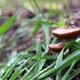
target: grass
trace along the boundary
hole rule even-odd
[[[80,57],[80,41],[78,37],[77,39],[66,43],[64,47],[61,51],[60,53],[55,53],[52,55],[49,54],[50,52],[48,47],[49,43],[55,43],[58,39],[59,38],[55,37],[51,40],[50,38],[49,29],[50,25],[52,28],[54,24],[55,25],[58,27],[61,27],[66,25],[65,20],[64,22],[64,17],[60,16],[60,22],[53,22],[45,18],[43,13],[41,11],[38,4],[37,4],[36,0],[33,0],[38,10],[40,10],[41,16],[38,16],[38,19],[37,16],[33,19],[30,19],[30,21],[27,21],[28,23],[18,29],[18,30],[21,29],[27,25],[31,24],[35,22],[36,22],[34,27],[29,30],[27,34],[26,32],[26,36],[34,37],[36,33],[37,33],[40,28],[42,28],[43,33],[45,37],[43,38],[45,39],[44,43],[41,43],[41,39],[36,39],[35,43],[32,46],[25,50],[19,52],[15,51],[12,52],[10,57],[8,61],[3,65],[1,66],[0,75],[0,80],[7,80],[9,77],[9,80],[17,80],[20,76],[20,80],[47,80],[52,77],[56,79],[54,80],[70,80],[74,78],[74,77],[78,75],[79,77],[80,71],[79,65]],[[0,28],[0,45],[4,44],[3,43],[3,36],[4,36],[6,31],[7,31],[17,18],[18,14],[16,15],[15,15],[5,22]],[[14,39],[12,41],[8,42],[10,45],[15,41],[18,39],[20,39],[19,34],[18,38],[14,37]],[[34,48],[36,52],[29,52],[33,50],[34,50]],[[3,46],[1,49],[5,50],[5,49]],[[77,65],[77,69],[73,68]],[[68,11],[68,6],[66,3],[67,9]],[[50,65],[48,61],[52,61],[50,63]],[[72,51],[68,50],[71,49]],[[74,72],[73,70],[74,69],[75,69]],[[73,73],[71,73],[72,71],[73,71]],[[47,62],[47,67],[46,65]],[[67,72],[66,70],[67,68]],[[54,55],[55,54],[57,55]],[[63,72],[64,71],[66,72]]]

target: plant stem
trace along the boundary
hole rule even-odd
[[[70,11],[69,8],[69,0],[65,0],[66,10],[67,17],[68,16],[70,16],[69,11]]]
[[[44,19],[45,17],[40,8],[36,0],[33,0],[34,3],[40,13],[42,14],[42,15]]]
[[[63,6],[65,6],[65,9],[64,7],[65,11],[64,9],[65,12],[68,17],[69,15],[69,10],[70,12],[69,7],[69,0],[62,0]]]

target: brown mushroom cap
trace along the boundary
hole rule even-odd
[[[63,42],[59,42],[61,43],[49,44],[48,48],[49,46],[49,49],[55,52],[60,52],[64,46],[65,43]]]
[[[67,39],[72,38],[74,38],[80,35],[80,28],[75,26],[71,26],[73,27],[66,27],[58,28],[52,31],[52,34],[55,36],[59,38]]]

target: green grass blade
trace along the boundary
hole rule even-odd
[[[61,80],[66,80],[67,79],[69,74],[76,63],[76,61],[74,61],[68,70],[64,75]]]
[[[51,43],[55,44],[54,43],[56,42],[57,39],[58,38],[54,36],[54,37]]]
[[[39,19],[36,24],[32,29],[32,35],[33,35],[38,31],[41,26],[42,21],[40,20],[42,19]]]
[[[64,50],[63,48],[59,55],[56,62],[56,67],[60,66],[62,63],[63,56]],[[56,76],[56,80],[60,80],[61,75],[61,71],[59,71]]]
[[[48,52],[49,48],[48,47],[50,41],[49,32],[48,25],[45,23],[43,23],[42,26],[45,36],[45,45],[46,45],[45,49],[46,49],[44,53],[44,55]]]
[[[34,78],[34,76],[35,76],[39,73],[43,66],[43,61],[41,59],[42,52],[41,51],[41,46],[40,39],[36,40],[36,61],[37,59],[36,64],[33,75],[31,78],[31,80],[35,79]]]
[[[25,73],[25,75],[20,79],[22,80],[26,80],[26,78],[30,78],[33,74],[34,69],[36,64],[35,64],[28,70],[29,71]]]
[[[4,34],[11,26],[14,22],[16,20],[17,16],[20,11],[19,10],[17,14],[13,16],[3,24],[0,28],[0,35]]]
[[[39,74],[39,71],[43,68],[39,66],[41,65],[41,63],[40,65],[41,61],[40,59],[42,54],[41,51],[41,45],[40,40],[36,40],[36,61],[37,59],[36,66],[34,72],[33,76],[34,74],[35,76],[38,72]]]
[[[78,69],[74,71],[74,72],[69,75],[68,80],[72,80],[76,75],[80,74],[80,68],[78,68]]]
[[[13,65],[9,68],[8,69],[2,78],[2,80],[6,80],[8,76],[13,70],[16,65],[21,59],[23,57],[21,57],[17,59]]]
[[[40,80],[42,80],[49,77],[54,75],[58,72],[62,70],[71,65],[73,61],[78,60],[80,59],[80,50],[78,50],[74,52],[68,57],[70,58],[65,59],[62,63],[61,65],[56,68],[56,66],[50,70],[45,73],[44,73],[37,78]]]
[[[19,66],[21,67],[17,67],[19,68],[15,71],[17,72],[14,72],[10,79],[11,80],[15,80],[25,69],[26,68],[22,69],[25,65],[26,63],[29,59],[27,59],[24,63]]]
[[[53,56],[42,56],[41,59],[44,60],[56,59],[58,57],[55,55]]]
[[[28,52],[23,53],[25,54],[20,54],[15,57],[14,60],[13,59],[12,57],[12,59],[14,62],[11,64],[11,66],[10,66],[6,68],[4,68],[5,73],[2,77],[3,80],[7,79],[7,76],[13,71],[15,66],[16,66],[19,61],[27,57],[31,57],[33,55],[29,54],[28,53]],[[2,72],[1,76],[3,74]],[[10,62],[9,64],[10,65]],[[6,71],[6,69],[7,69],[7,70]]]
[[[58,26],[61,27],[65,26],[66,25],[65,22],[65,18],[61,16],[60,17],[60,22],[58,22]]]
[[[4,66],[0,71],[0,77],[2,77],[2,76],[11,66],[18,58],[19,57],[16,52],[13,52],[10,59],[9,58],[9,62],[5,65]]]
[[[78,46],[76,47],[80,48],[80,43],[79,42],[71,41],[67,43],[64,48],[66,48],[64,49],[74,46]]]
[[[35,78],[48,71],[49,69],[50,71],[53,67],[54,69],[54,67],[56,63],[57,62],[53,62],[51,65],[44,69],[40,71],[40,73],[35,76]]]
[[[41,51],[41,44],[40,39],[37,39],[36,42],[36,55],[37,61],[40,60],[42,54]]]

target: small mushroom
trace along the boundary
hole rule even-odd
[[[75,26],[71,26],[73,27],[64,27],[58,28],[52,31],[52,34],[57,37],[59,38],[66,39],[75,38],[79,36],[80,34],[80,28]]]
[[[63,48],[65,44],[64,42],[59,42],[61,43],[49,44],[48,48],[49,46],[50,50],[54,51],[55,52],[60,52]]]

